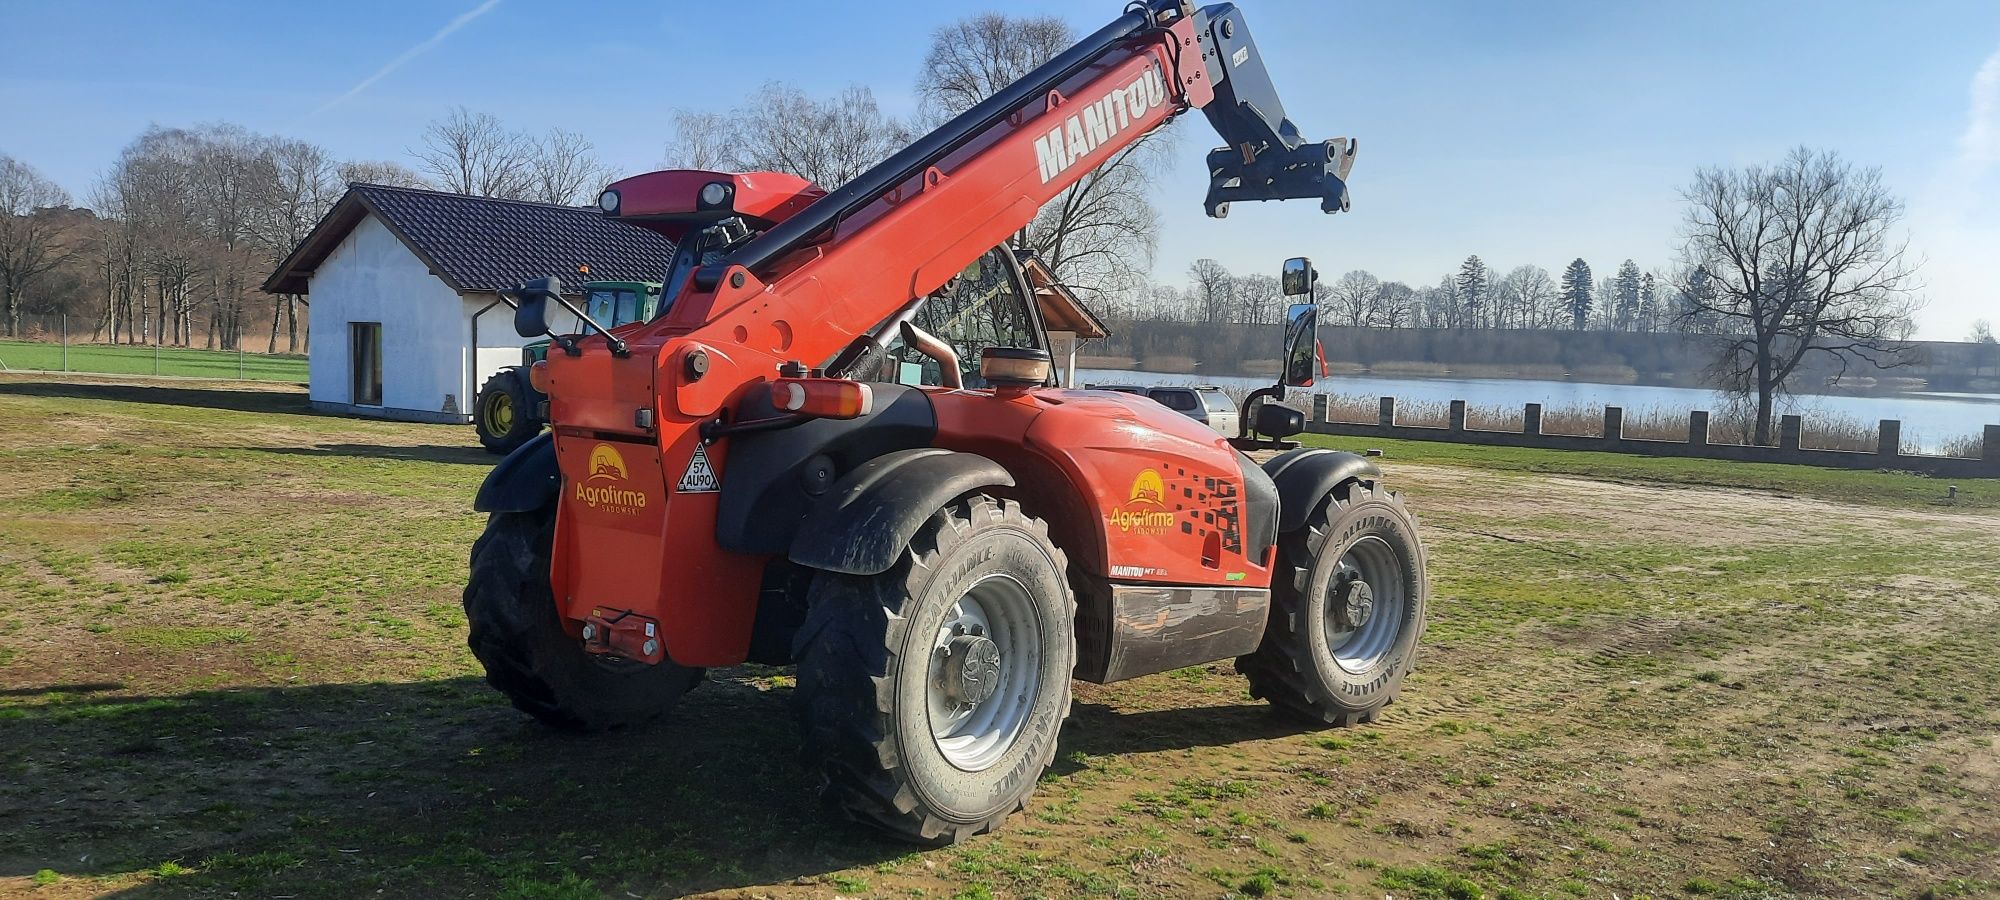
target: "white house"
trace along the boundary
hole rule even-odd
[[[569,294],[588,280],[658,281],[668,268],[672,245],[654,232],[607,220],[597,210],[356,183],[265,282],[264,291],[307,295],[313,339],[309,367],[311,406],[326,411],[409,420],[454,423],[469,422],[472,399],[489,374],[520,361],[521,339],[512,328],[512,309],[499,301],[497,291],[537,277],[560,276]]]

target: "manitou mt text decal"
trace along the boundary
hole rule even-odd
[[[1067,118],[1036,141],[1035,146],[1042,184],[1049,183],[1101,145],[1132,127],[1149,111],[1162,105],[1166,99],[1166,90],[1162,73],[1156,64],[1126,87],[1116,89]]]

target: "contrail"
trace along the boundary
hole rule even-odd
[[[458,16],[429,38],[405,51],[344,93],[315,109],[314,114],[321,113],[350,99],[359,94],[406,63],[434,47],[458,30],[496,7],[502,0],[485,0],[476,7]]]

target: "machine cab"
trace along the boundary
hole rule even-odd
[[[586,312],[593,319],[612,327],[634,322],[651,320],[660,295],[660,285],[637,282],[615,282],[605,281],[586,284]]]
[[[923,303],[911,319],[911,324],[950,345],[957,357],[958,378],[966,388],[990,387],[979,373],[981,353],[990,346],[1050,350],[1050,341],[1038,304],[1028,301],[1033,294],[1014,250],[1003,246],[987,251],[940,292]],[[948,383],[938,361],[897,337],[888,344],[878,366],[858,368],[851,376],[861,380],[899,383],[914,386],[938,386]]]

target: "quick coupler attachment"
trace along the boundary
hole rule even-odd
[[[1304,144],[1292,149],[1270,146],[1257,153],[1229,147],[1212,150],[1206,158],[1211,181],[1205,202],[1206,213],[1213,218],[1226,218],[1230,202],[1245,200],[1255,201],[1320,198],[1322,211],[1329,214],[1348,210],[1350,205],[1346,182],[1359,143],[1347,138],[1338,138],[1315,144]]]

